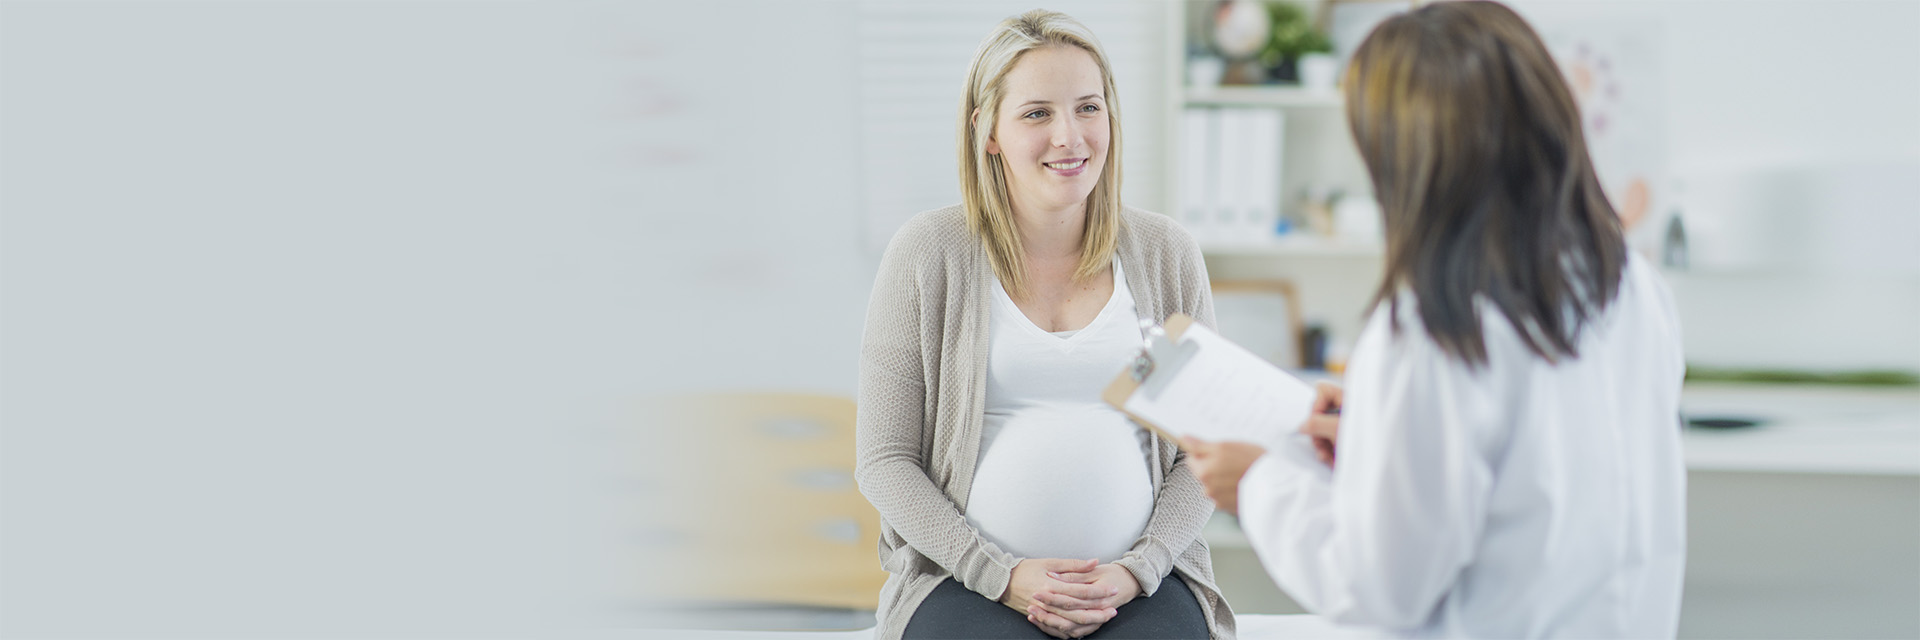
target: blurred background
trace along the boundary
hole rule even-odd
[[[851,416],[862,320],[882,247],[913,213],[957,202],[953,141],[962,75],[977,43],[999,19],[1037,6],[1011,2],[40,2],[0,1],[0,633],[12,637],[482,636],[656,627],[853,629],[870,625],[880,574],[873,548],[877,517],[851,486]],[[1919,2],[1802,0],[1633,2],[1519,0],[1512,3],[1548,41],[1577,96],[1602,180],[1641,255],[1662,265],[1686,327],[1690,559],[1681,634],[1687,637],[1915,637],[1920,635],[1920,239]],[[1226,335],[1305,375],[1338,377],[1381,266],[1377,206],[1347,135],[1336,78],[1359,37],[1406,2],[1078,1],[1037,5],[1075,15],[1102,39],[1117,75],[1127,204],[1172,215],[1203,241]],[[1264,575],[1228,517],[1208,527],[1224,592],[1237,612],[1298,613]]]

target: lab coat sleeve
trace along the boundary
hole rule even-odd
[[[1330,473],[1313,455],[1305,435],[1284,441],[1253,465],[1243,479],[1239,496],[1241,523],[1269,575],[1307,609],[1339,623],[1405,630],[1420,627],[1430,616],[1473,555],[1482,526],[1492,474],[1475,444],[1475,434],[1482,431],[1484,397],[1466,368],[1447,358],[1416,328],[1406,328],[1389,341],[1377,368],[1352,371],[1337,447],[1337,468]]]

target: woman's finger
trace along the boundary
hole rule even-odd
[[[1029,620],[1045,632],[1056,637],[1077,638],[1087,635],[1098,629],[1107,620],[1111,619],[1111,614],[1096,623],[1078,623],[1047,610],[1037,607],[1030,611]]]
[[[1300,431],[1314,437],[1335,440],[1338,432],[1340,416],[1336,414],[1331,414],[1314,413],[1301,426]]]
[[[1037,614],[1030,613],[1027,618],[1029,622],[1048,635],[1063,640],[1070,640],[1074,636],[1069,636],[1066,630],[1057,629],[1040,619]]]
[[[1084,584],[1090,584],[1098,579],[1097,575],[1091,572],[1048,572],[1049,577],[1064,582]]]
[[[1098,566],[1098,560],[1060,559],[1043,559],[1042,563],[1050,573],[1066,573],[1091,571]]]
[[[1343,392],[1342,388],[1331,383],[1321,382],[1315,386],[1315,397],[1312,403],[1312,413],[1316,414],[1327,413],[1337,410],[1341,405],[1343,397]]]
[[[1055,582],[1042,591],[1083,600],[1096,600],[1117,594],[1118,588],[1109,585],[1073,583],[1069,582]]]
[[[1312,439],[1316,452],[1317,458],[1323,463],[1330,465],[1334,463],[1335,455],[1335,450],[1334,443],[1330,440],[1323,438],[1316,437]]]
[[[1043,611],[1064,619],[1075,625],[1094,625],[1103,624],[1108,621],[1114,616],[1115,612],[1109,609],[1061,609],[1043,608]]]
[[[1042,591],[1035,594],[1033,600],[1042,604],[1051,609],[1096,609],[1105,608],[1105,599],[1086,599],[1076,598],[1054,593]]]
[[[1029,620],[1043,631],[1055,637],[1064,639],[1078,637],[1074,633],[1081,625],[1073,623],[1036,605],[1029,608]]]

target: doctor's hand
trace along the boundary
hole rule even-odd
[[[1114,608],[1057,609],[1045,604],[1043,600],[1063,596],[1082,601],[1091,602],[1118,595],[1119,588],[1106,584],[1099,585],[1069,582],[1052,576],[1077,574],[1095,571],[1100,566],[1097,560],[1040,559],[1022,559],[1013,570],[1009,584],[999,602],[1027,616],[1029,621],[1048,634],[1061,639],[1082,637],[1093,632],[1118,613]]]
[[[1316,394],[1307,420],[1300,426],[1299,431],[1311,437],[1318,459],[1330,467],[1334,465],[1340,417],[1340,409],[1343,403],[1344,392],[1340,386],[1326,382],[1316,384]]]
[[[1181,445],[1189,454],[1188,461],[1189,467],[1204,486],[1219,510],[1237,515],[1237,500],[1239,485],[1248,468],[1266,452],[1264,448],[1254,444],[1243,442],[1209,442],[1190,437],[1181,437]]]

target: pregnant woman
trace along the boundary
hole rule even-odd
[[[1205,269],[1194,240],[1164,216],[1121,206],[1119,102],[1106,56],[1088,29],[1064,14],[1037,10],[1000,22],[977,50],[967,76],[957,128],[963,204],[919,214],[895,235],[882,260],[866,320],[860,368],[857,477],[861,490],[883,517],[880,560],[890,575],[880,597],[878,637],[1232,638],[1233,616],[1214,585],[1209,555],[1199,531],[1213,509],[1178,448],[1137,428],[1099,399],[1100,391],[1140,348],[1142,320],[1160,321],[1178,311],[1210,325],[1214,313]]]

